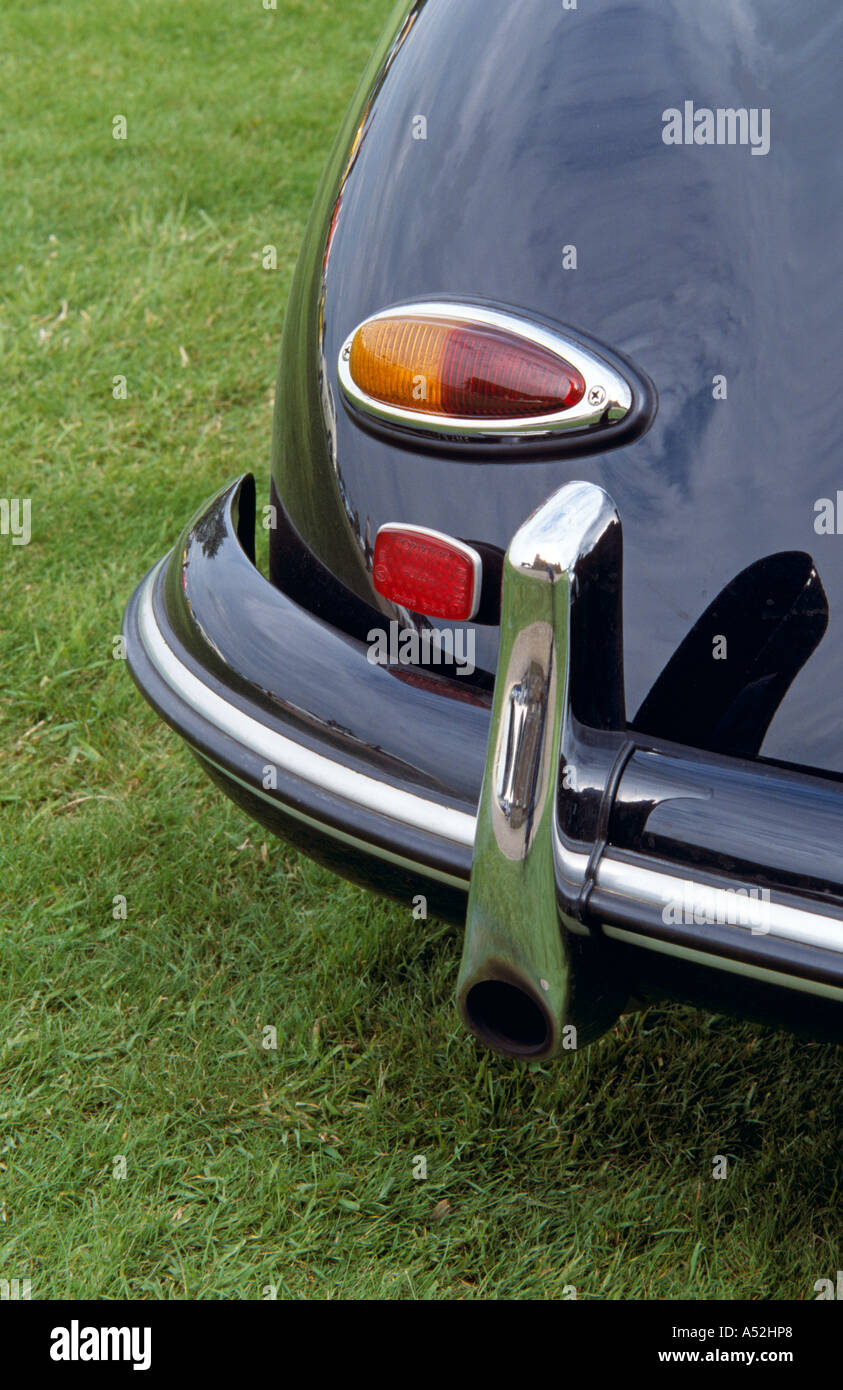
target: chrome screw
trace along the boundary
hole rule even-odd
[[[606,392],[604,388],[598,385],[591,388],[588,393],[588,403],[592,406],[597,407],[603,405],[606,399]]]

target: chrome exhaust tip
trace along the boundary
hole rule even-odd
[[[460,993],[458,1001],[461,1016],[467,1028],[486,1047],[504,1056],[540,1061],[553,1055],[558,1045],[558,1026],[546,1004],[524,981],[498,976],[467,982]]]

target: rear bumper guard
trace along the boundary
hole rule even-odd
[[[365,646],[307,612],[263,578],[253,563],[254,484],[247,474],[225,489],[193,519],[175,549],[140,583],[123,619],[129,666],[143,693],[229,791],[262,819],[308,848],[324,843],[337,846],[337,867],[402,895],[438,884],[446,916],[462,917],[467,907],[468,935],[460,992],[464,1018],[484,1040],[511,1052],[490,1022],[472,1016],[468,994],[508,949],[513,983],[534,1007],[525,1055],[548,1055],[559,1047],[568,1022],[590,1035],[603,1029],[622,1005],[624,989],[611,978],[616,942],[843,1003],[843,784],[767,763],[726,757],[639,735],[627,728],[623,697],[620,519],[608,495],[590,483],[570,483],[548,500],[514,535],[505,562],[500,661],[491,716],[488,698],[459,682],[370,664]]]

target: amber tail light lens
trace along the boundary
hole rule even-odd
[[[525,419],[555,414],[579,404],[587,387],[580,372],[553,352],[505,330],[488,325],[409,315],[370,319],[357,330],[352,341],[348,364],[350,374],[358,389],[384,404],[426,414],[480,420]]]

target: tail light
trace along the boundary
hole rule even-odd
[[[339,378],[348,404],[380,424],[458,438],[539,437],[565,431],[598,428],[621,421],[632,408],[632,394],[629,384],[615,367],[580,342],[537,322],[506,311],[462,303],[426,302],[386,310],[363,321],[344,343],[340,353]]]
[[[354,335],[349,362],[349,374],[363,392],[387,405],[416,409],[421,413],[478,419],[536,417],[570,409],[584,397],[585,381],[577,369],[543,347],[521,340],[493,326],[462,324],[452,319],[431,319],[409,316],[400,318],[379,318],[362,325]]]

